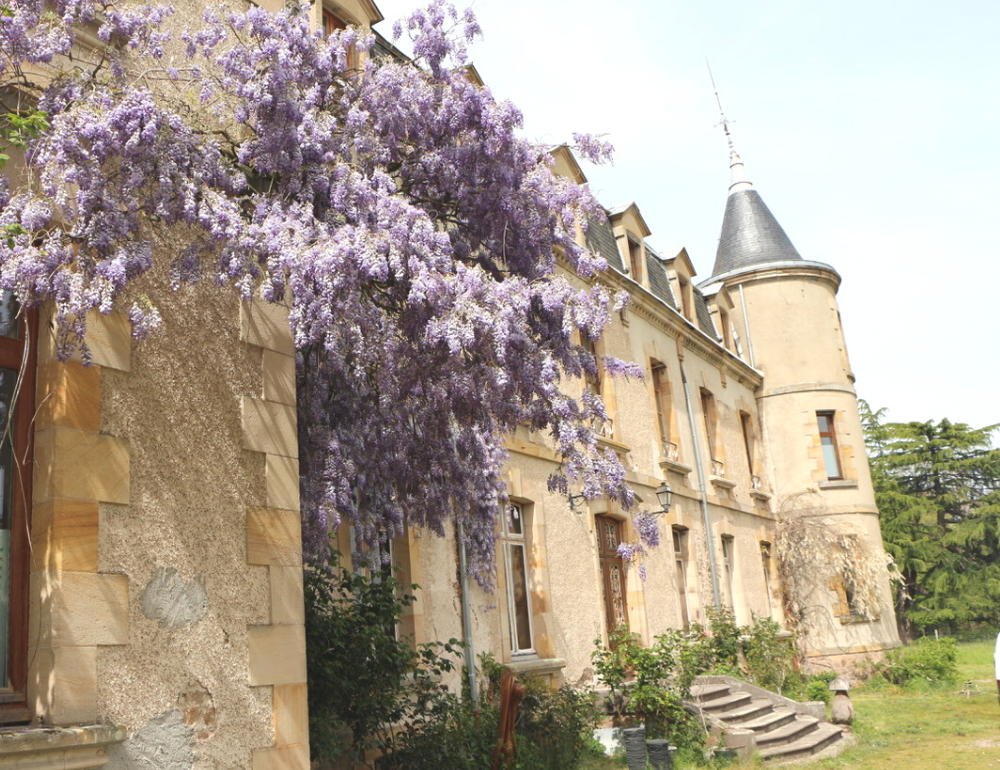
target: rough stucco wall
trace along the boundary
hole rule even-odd
[[[102,430],[128,440],[131,454],[131,504],[100,506],[100,571],[127,574],[129,581],[129,644],[98,650],[98,708],[101,718],[140,732],[118,752],[109,767],[133,768],[159,734],[174,748],[158,767],[174,767],[170,758],[192,749],[198,768],[240,768],[249,766],[251,748],[271,743],[271,689],[248,687],[247,625],[269,623],[267,568],[247,566],[245,506],[263,503],[263,456],[241,449],[241,398],[261,391],[261,351],[239,342],[239,302],[234,292],[207,284],[171,292],[160,279],[148,281],[145,290],[162,311],[163,328],[144,342],[133,344],[131,372],[105,370],[102,397]],[[184,731],[165,716],[178,710],[189,731],[189,742],[179,740]]]

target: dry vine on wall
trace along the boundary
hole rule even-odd
[[[894,580],[899,576],[890,556],[874,545],[864,535],[844,531],[825,517],[785,511],[777,520],[775,530],[775,555],[782,586],[786,615],[794,629],[801,633],[833,619],[831,612],[837,603],[847,605],[843,608],[851,615],[875,619],[882,613],[882,606],[880,586],[885,579]],[[838,581],[843,593],[838,603],[830,593],[837,588]]]

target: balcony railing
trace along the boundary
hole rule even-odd
[[[750,479],[751,481],[751,489],[759,491],[763,489],[762,481],[761,477],[757,475],[751,475]]]
[[[712,466],[712,475],[713,475],[719,478],[726,478],[726,471],[724,462],[713,458],[711,459]]]
[[[662,458],[672,462],[679,462],[679,448],[677,444],[664,439],[662,442]]]

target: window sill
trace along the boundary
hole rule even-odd
[[[561,658],[542,659],[533,657],[515,659],[505,665],[516,674],[554,673],[560,670],[566,666],[566,661]]]
[[[666,458],[661,458],[659,461],[660,468],[665,471],[670,471],[685,476],[689,475],[693,469],[689,466]]]
[[[869,616],[858,613],[853,613],[846,615],[840,615],[839,618],[840,622],[845,625],[854,624],[875,622],[879,620],[879,616]]]
[[[723,477],[717,476],[710,476],[709,480],[712,485],[720,489],[731,490],[737,486],[735,482]]]
[[[855,480],[849,479],[843,479],[839,480],[828,480],[819,483],[819,489],[840,489],[857,488],[859,483]]]
[[[611,449],[620,455],[626,454],[630,452],[630,447],[621,443],[614,439],[605,437],[598,435],[597,440],[598,445],[602,447]]]
[[[80,727],[52,728],[28,727],[0,729],[0,765],[5,766],[12,760],[15,766],[27,766],[39,770],[61,770],[70,767],[80,770],[91,770],[105,766],[108,760],[106,749],[110,746],[123,742],[127,736],[125,728],[108,725],[92,725]]]
[[[759,501],[764,502],[768,502],[771,498],[771,494],[758,490],[751,490],[749,494],[753,498]]]

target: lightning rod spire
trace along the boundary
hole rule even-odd
[[[735,148],[729,126],[732,121],[728,119],[722,107],[718,91],[710,65],[706,58],[710,79],[720,114],[720,124],[724,130],[729,150],[730,160],[731,182],[729,189],[729,195],[744,189],[754,189],[747,175],[742,161]]]

